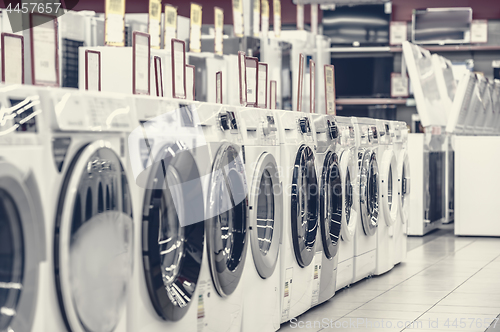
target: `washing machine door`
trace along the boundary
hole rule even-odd
[[[38,291],[39,265],[41,253],[44,249],[40,247],[40,243],[35,225],[44,222],[41,210],[36,212],[28,188],[24,185],[22,175],[14,166],[4,161],[0,161],[0,331],[31,331],[36,308],[36,302]],[[44,237],[45,233],[40,235]]]
[[[303,145],[299,149],[296,156],[292,177],[291,198],[291,221],[292,239],[295,256],[300,267],[306,267],[311,263],[315,253],[315,245],[318,226],[318,215],[319,195],[318,184],[315,167],[314,155],[311,148]]]
[[[146,188],[143,206],[142,227],[142,242],[143,264],[146,283],[151,301],[158,315],[166,320],[177,321],[185,315],[192,301],[199,277],[203,255],[204,227],[204,208],[202,184],[197,164],[193,156],[189,150],[185,149],[182,143],[167,144],[160,149],[156,156],[160,162],[154,163],[149,170],[148,184]]]
[[[352,241],[356,230],[357,211],[354,205],[355,202],[353,194],[353,189],[356,178],[355,172],[356,162],[352,159],[358,156],[349,150],[344,150],[341,155],[340,162],[340,170],[341,182],[343,193],[343,205],[341,231],[342,240],[347,241]]]
[[[398,176],[396,156],[391,149],[383,154],[380,172],[380,197],[382,208],[384,212],[384,219],[387,226],[392,226],[396,221],[399,213],[397,200],[400,196],[398,186]]]
[[[214,285],[219,295],[224,297],[232,294],[238,285],[241,278],[245,262],[247,246],[247,188],[244,165],[239,149],[235,144],[225,143],[218,150],[214,158],[208,192],[206,231],[207,241],[208,259]]]
[[[399,152],[398,161],[398,188],[400,199],[398,200],[399,208],[400,219],[403,224],[407,224],[409,216],[409,210],[410,206],[409,202],[410,186],[410,170],[409,157],[405,149]]]
[[[359,199],[361,218],[363,229],[366,235],[371,236],[375,235],[378,224],[379,208],[379,172],[376,154],[371,150],[367,149],[359,153],[359,180],[360,186]]]
[[[343,210],[343,191],[338,157],[336,153],[328,152],[325,158],[322,170],[321,180],[320,201],[320,216],[319,220],[324,253],[328,259],[332,259],[336,254],[338,250],[338,242],[340,235]]]
[[[277,262],[282,231],[282,200],[278,166],[273,155],[265,152],[259,159],[253,176],[249,198],[249,232],[252,254],[257,271],[262,278],[267,278],[271,276],[275,270]]]
[[[64,178],[57,208],[54,247],[56,289],[61,310],[67,329],[74,332],[113,331],[121,319],[127,295],[128,282],[131,276],[133,253],[133,228],[130,192],[126,175],[118,155],[106,141],[97,141],[82,148],[73,157]]]

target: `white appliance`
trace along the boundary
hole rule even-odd
[[[283,214],[284,226],[281,253],[281,278],[280,286],[281,308],[281,323],[285,322],[305,312],[311,307],[314,272],[314,260],[316,252],[316,242],[318,226],[318,199],[319,193],[317,189],[318,184],[316,170],[316,157],[314,146],[314,134],[309,114],[290,111],[277,111],[281,148],[281,159],[283,186]]]
[[[41,267],[46,259],[45,226],[41,190],[44,173],[39,164],[43,157],[43,139],[40,129],[43,122],[33,116],[40,110],[38,94],[32,89],[25,94],[32,99],[26,100],[22,96],[10,95],[9,91],[13,90],[13,86],[0,86],[0,118],[0,186],[0,285],[1,292],[0,331],[44,331],[44,308],[48,305],[43,301],[42,292],[44,287]]]
[[[205,212],[205,200],[199,166],[207,161],[206,154],[201,156],[196,148],[198,144],[205,145],[202,129],[195,113],[191,111],[190,105],[180,100],[141,96],[133,98],[138,122],[128,138],[129,159],[128,164],[133,173],[135,180],[131,185],[134,202],[134,220],[136,232],[134,233],[135,261],[128,304],[127,331],[197,330],[198,300],[196,292],[199,283],[204,253],[205,230],[204,226]]]
[[[359,202],[359,214],[357,230],[355,233],[354,248],[354,283],[374,274],[376,270],[377,230],[379,223],[380,194],[378,156],[376,152],[378,147],[378,131],[374,120],[365,118],[352,118],[355,129],[356,139],[356,145],[358,149],[358,173],[355,194],[356,198]]]
[[[378,177],[380,192],[379,219],[377,233],[377,238],[376,267],[375,274],[380,275],[389,271],[393,268],[394,264],[395,242],[395,226],[398,215],[398,202],[400,194],[398,187],[398,176],[396,155],[394,154],[393,142],[395,134],[388,120],[376,120],[376,127],[379,139],[379,143],[377,151],[379,166],[379,177]]]
[[[354,282],[354,241],[355,233],[360,230],[357,229],[359,205],[359,202],[355,199],[353,191],[356,190],[357,176],[357,150],[355,142],[355,133],[351,118],[341,117],[337,116],[335,119],[339,132],[339,138],[337,146],[337,153],[340,157],[339,163],[342,189],[343,193],[343,204],[341,231],[341,239],[339,244],[338,261],[336,284],[336,290],[343,288]]]
[[[312,304],[315,305],[325,302],[335,295],[336,287],[336,283],[338,259],[338,253],[344,203],[344,196],[342,182],[342,175],[340,171],[340,155],[338,154],[339,132],[334,116],[321,114],[310,114],[313,121],[313,129],[316,135],[317,149],[317,161],[319,192],[319,231],[317,236],[316,255],[319,255],[316,263],[319,264],[317,274],[314,275]]]
[[[248,181],[248,232],[250,247],[247,251],[246,265],[242,278],[242,282],[245,286],[244,292],[243,319],[242,331],[275,331],[279,329],[281,316],[280,305],[280,252],[283,224],[283,206],[281,168],[279,137],[277,125],[277,115],[274,111],[252,108],[243,108],[237,113],[240,117],[242,130],[246,173]]]
[[[133,236],[132,207],[127,174],[124,169],[124,131],[131,130],[130,102],[122,96],[117,96],[62,89],[55,90],[23,86],[6,88],[4,98],[9,101],[9,107],[16,105],[26,110],[25,121],[32,126],[36,124],[41,139],[42,155],[37,161],[43,173],[38,186],[45,189],[42,198],[47,262],[41,270],[40,276],[43,331],[125,331],[126,312],[125,307],[132,266]]]

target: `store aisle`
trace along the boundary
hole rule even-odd
[[[500,238],[454,237],[452,228],[445,228],[421,238],[408,238],[408,260],[384,275],[367,279],[339,292],[329,301],[313,309],[289,323],[282,324],[280,331],[327,331],[331,330],[374,331],[485,331],[496,321],[500,311]],[[500,329],[499,321],[495,330]]]

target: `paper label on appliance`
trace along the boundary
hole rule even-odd
[[[205,281],[201,281],[198,286],[197,293],[197,325],[197,332],[202,332],[204,329],[206,312],[205,314],[205,298],[204,300],[205,293],[206,283]]]
[[[302,4],[297,4],[296,8],[296,12],[297,30],[304,30],[304,5]]]
[[[281,309],[282,307],[281,320],[284,321],[289,320],[291,302],[292,294],[293,269],[293,268],[288,268],[285,272],[284,289],[282,303]]]
[[[313,263],[314,264],[313,277],[312,275],[313,280],[312,287],[313,287],[312,292],[312,297],[311,306],[313,306],[317,305],[319,301],[320,285],[321,274],[322,262],[322,257],[323,253],[321,250],[320,252],[316,252]]]
[[[270,109],[276,109],[276,102],[277,88],[276,86],[277,82],[275,81],[270,81]]]
[[[191,2],[190,19],[190,36],[189,43],[191,52],[201,52],[201,36],[202,14],[202,6]]]
[[[173,68],[174,78],[173,76],[174,84],[174,98],[185,98],[186,94],[185,89],[185,55],[184,44],[178,41],[174,41],[173,48],[173,61],[174,59]]]
[[[220,71],[216,73],[216,103],[221,104],[223,103],[222,96],[222,71],[221,73]]]
[[[274,18],[273,25],[275,37],[279,37],[281,33],[281,0],[273,0],[273,8]]]
[[[194,100],[195,78],[195,68],[192,66],[186,66],[186,99],[189,100]]]
[[[105,44],[113,46],[125,46],[125,0],[106,0],[105,5]]]
[[[151,47],[158,49],[160,48],[161,34],[161,13],[162,7],[161,0],[149,0],[149,33],[151,37]]]
[[[311,60],[310,63],[310,113],[316,113],[315,106],[315,97],[316,99],[315,90],[315,65],[314,61]]]
[[[267,108],[267,93],[266,95],[267,89],[267,66],[264,64],[259,64],[258,81],[258,106],[263,108]]]
[[[244,33],[243,12],[243,0],[232,0],[233,10],[233,24],[234,32],[235,36],[240,37],[242,37]]]
[[[399,45],[403,44],[403,42],[407,40],[407,22],[391,22],[390,25],[390,45]]]
[[[93,52],[86,52],[87,73],[86,78],[87,76],[87,90],[92,91],[99,91],[100,73],[100,52],[97,51]]]
[[[147,35],[139,34],[135,34],[134,43],[135,41],[135,83],[135,92],[138,93],[149,94],[150,72],[149,60],[150,58],[150,52],[149,39]]]
[[[255,37],[259,37],[260,35],[260,14],[261,16],[260,9],[260,0],[254,0],[253,15],[253,36]]]
[[[214,27],[215,32],[214,51],[216,54],[221,55],[223,54],[223,34],[224,16],[224,12],[221,8],[215,7],[214,10]]]
[[[405,74],[405,76],[401,75],[401,73],[392,73],[391,76],[391,97],[407,97],[408,95],[408,79]]]
[[[57,59],[56,40],[55,22],[51,20],[43,24],[37,26],[33,26],[32,30],[33,60],[34,80],[33,84],[47,84],[54,85],[58,82],[56,60]],[[39,15],[33,15],[33,23],[37,25],[37,21],[43,19],[43,17]]]
[[[257,68],[248,66],[246,67],[247,89],[247,104],[254,105],[257,101]]]
[[[471,25],[471,38],[470,42],[473,43],[487,43],[488,39],[488,21],[486,20],[472,20]]]
[[[169,49],[171,44],[171,40],[177,38],[177,8],[173,6],[169,5],[165,5],[165,11],[164,18],[165,16],[164,31],[164,48]]]
[[[335,94],[334,66],[329,65],[325,65],[325,86],[326,92],[325,90],[326,100],[326,114],[329,114],[336,115]]]
[[[2,54],[4,61],[4,82],[8,84],[22,84],[23,82],[23,39],[21,38],[4,35],[4,49],[2,50]]]
[[[267,38],[269,30],[269,4],[268,0],[262,0],[261,3],[261,21],[262,21],[261,26],[262,38]]]
[[[311,33],[315,35],[318,33],[318,5],[316,4],[311,4]]]

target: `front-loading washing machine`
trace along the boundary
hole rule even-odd
[[[376,151],[378,147],[378,131],[374,119],[362,118],[352,118],[355,129],[358,157],[358,163],[357,190],[354,191],[359,203],[359,213],[357,231],[355,234],[354,249],[354,283],[374,274],[376,269],[377,231],[379,220],[380,195],[378,157]]]
[[[134,202],[135,217],[134,260],[135,261],[128,304],[127,331],[197,331],[198,301],[196,292],[200,279],[201,267],[204,256],[204,241],[205,199],[203,194],[202,181],[198,165],[206,162],[208,158],[199,154],[198,145],[205,145],[203,134],[199,121],[191,110],[190,104],[174,99],[163,99],[146,96],[133,97],[136,123],[135,129],[128,135],[128,165],[132,171],[135,181],[130,185]]]
[[[397,161],[397,169],[396,171],[398,184],[397,189],[399,198],[396,202],[398,205],[398,218],[395,224],[395,243],[393,261],[394,265],[398,264],[406,259],[407,249],[407,232],[410,209],[410,168],[409,157],[407,152],[408,132],[408,128],[406,122],[397,122],[393,121],[391,123],[394,129],[394,150]]]
[[[42,140],[40,132],[41,120],[32,116],[39,108],[39,98],[35,91],[31,91],[31,99],[21,103],[16,99],[9,98],[8,92],[14,87],[3,85],[0,89],[0,331],[44,331],[44,304],[40,294],[44,286],[40,277],[41,267],[46,261],[45,227],[42,200],[41,181],[43,177],[43,170],[38,166],[43,155]]]
[[[281,269],[280,295],[281,299],[281,323],[285,322],[305,312],[311,307],[314,275],[314,259],[322,256],[316,255],[316,237],[318,229],[318,214],[319,194],[316,170],[316,150],[311,121],[310,114],[306,113],[289,111],[277,111],[281,150],[283,189],[283,218],[284,222],[282,246],[280,251]]]
[[[354,126],[352,122],[351,118],[337,116],[335,119],[339,131],[339,135],[337,149],[340,159],[339,163],[342,189],[343,193],[343,207],[341,223],[341,235],[339,244],[338,261],[336,284],[336,290],[349,286],[354,280],[354,240],[357,224],[359,206],[358,202],[354,199],[354,190],[356,190],[357,174],[357,150],[355,140]]]
[[[125,331],[125,307],[129,281],[132,268],[133,235],[132,210],[128,176],[124,169],[124,132],[131,129],[130,107],[127,99],[122,96],[101,94],[67,89],[47,89],[23,86],[5,92],[10,107],[22,107],[27,112],[23,123],[40,124],[37,130],[40,134],[43,149],[41,158],[37,160],[43,172],[39,185],[42,189],[43,216],[45,223],[46,263],[41,270],[40,277],[42,287],[40,293],[43,313],[43,331]]]
[[[313,283],[313,292],[312,305],[316,305],[324,302],[334,296],[336,289],[336,283],[338,259],[338,252],[344,203],[342,181],[342,175],[340,171],[340,156],[338,152],[338,148],[339,130],[335,121],[335,117],[331,115],[319,114],[310,114],[313,121],[313,129],[316,135],[317,153],[317,160],[316,165],[318,170],[319,196],[319,216],[318,220],[319,228],[317,238],[316,253],[321,256],[321,263],[318,268],[318,274],[313,276],[319,279],[316,283],[320,286],[318,287]]]
[[[394,267],[395,235],[395,225],[398,215],[398,205],[397,200],[399,200],[397,161],[393,146],[394,133],[388,120],[376,120],[376,125],[379,141],[377,152],[379,163],[379,181],[380,195],[379,218],[377,233],[376,269],[374,274],[380,275],[389,271]]]
[[[241,108],[238,114],[241,120],[245,166],[248,183],[248,234],[250,247],[247,251],[246,264],[242,279],[244,285],[243,320],[242,331],[277,331],[280,327],[280,246],[283,226],[283,203],[282,198],[279,136],[277,125],[276,112],[264,109],[248,108]]]

